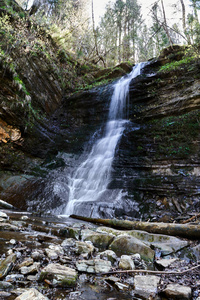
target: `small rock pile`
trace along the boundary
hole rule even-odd
[[[173,280],[175,277],[155,273],[147,269],[155,267],[155,258],[157,267],[163,270],[169,270],[175,265],[181,271],[193,265],[175,256],[175,253],[188,246],[190,242],[173,237],[136,231],[123,231],[102,227],[97,228],[86,223],[71,224],[69,227],[62,223],[51,222],[51,225],[43,220],[34,225],[34,220],[29,216],[21,216],[19,220],[15,220],[4,212],[0,212],[0,236],[4,244],[3,253],[1,251],[0,268],[0,299],[15,300],[80,299],[88,299],[83,297],[83,292],[86,285],[101,287],[101,295],[104,290],[110,289],[114,293],[112,299],[196,299],[200,300],[198,287],[200,283],[200,276],[193,272],[194,280],[187,285],[188,281]],[[89,299],[110,299],[99,295],[93,296]]]

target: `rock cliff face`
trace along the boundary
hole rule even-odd
[[[199,109],[200,103],[200,78],[199,71],[200,65],[198,61],[183,64],[166,72],[158,72],[160,66],[173,61],[180,61],[182,58],[180,48],[172,50],[165,50],[159,58],[151,61],[144,69],[142,74],[132,81],[130,87],[129,115],[130,121],[118,146],[113,166],[112,179],[108,189],[123,189],[126,194],[124,198],[124,204],[115,208],[115,215],[122,217],[149,217],[160,220],[167,220],[178,215],[199,210],[200,181],[199,176],[200,170],[199,143],[200,133],[199,129],[200,115]],[[1,164],[0,197],[20,208],[46,209],[64,205],[59,196],[49,197],[52,192],[50,189],[53,173],[64,168],[71,168],[77,163],[76,159],[83,151],[86,144],[95,131],[107,118],[109,103],[113,88],[111,84],[66,97],[59,78],[50,72],[48,62],[44,62],[43,66],[40,65],[40,58],[35,59],[27,59],[23,62],[24,67],[21,76],[24,85],[14,82],[12,73],[1,64],[0,121],[0,132],[1,148],[0,152]],[[56,156],[58,152],[65,152],[71,159],[65,160],[62,155]],[[50,204],[43,200],[51,198]],[[26,127],[26,122],[32,125]],[[30,115],[28,109],[31,105]]]
[[[159,66],[166,62],[168,56],[163,53],[156,62],[153,62],[148,65],[142,76],[132,81],[130,88],[130,118],[141,127],[137,130],[132,130],[131,124],[124,134],[119,146],[114,164],[113,180],[110,186],[112,189],[115,185],[128,191],[128,198],[139,203],[138,208],[141,214],[147,217],[150,215],[156,219],[169,221],[171,217],[180,214],[183,216],[189,211],[199,211],[200,183],[200,122],[200,89],[199,62],[195,62],[188,64],[182,64],[178,67],[166,72],[157,72]],[[177,52],[181,53],[179,48],[171,52],[177,60]],[[133,215],[133,212],[127,210],[126,214]]]

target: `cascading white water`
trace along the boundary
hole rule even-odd
[[[69,179],[69,199],[65,211],[65,215],[70,215],[76,212],[76,208],[85,201],[88,202],[94,202],[99,200],[107,188],[110,178],[111,168],[114,157],[117,144],[124,130],[128,115],[127,114],[129,85],[130,81],[134,78],[139,75],[145,63],[140,63],[134,67],[132,71],[129,75],[122,78],[115,85],[110,105],[109,114],[104,135],[101,139],[97,140],[93,146],[92,149],[87,158],[76,170],[73,175]]]

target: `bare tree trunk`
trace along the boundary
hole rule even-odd
[[[187,32],[186,27],[186,16],[185,9],[185,5],[183,0],[180,0],[182,8],[182,21],[184,33],[187,39],[188,44],[191,44],[191,40],[190,37]]]
[[[199,22],[198,17],[197,8],[196,4],[196,0],[192,0],[192,4],[194,11],[195,18],[197,22]]]
[[[92,16],[93,32],[95,45],[96,55],[98,56],[99,60],[101,60],[103,63],[104,67],[106,67],[103,57],[99,54],[97,40],[97,35],[95,27],[94,11],[94,5],[93,0],[92,1]]]
[[[165,10],[163,0],[161,0],[162,9],[163,13],[164,22],[163,26],[166,33],[168,37],[169,42],[171,47],[173,48],[173,43],[171,38],[169,32],[167,24]]]
[[[120,64],[121,61],[121,44],[122,46],[121,38],[122,32],[121,28],[121,24],[119,27],[119,43],[118,50],[119,48],[118,53],[118,60]]]

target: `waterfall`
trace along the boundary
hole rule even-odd
[[[91,202],[93,203],[99,200],[106,190],[110,179],[111,169],[116,147],[122,135],[125,128],[125,125],[128,121],[128,97],[130,81],[134,78],[139,75],[145,63],[140,63],[135,66],[130,74],[121,78],[115,85],[110,105],[108,119],[104,133],[102,138],[98,139],[94,144],[86,160],[81,163],[69,179],[69,199],[64,213],[68,215],[76,213],[80,204]],[[81,214],[80,210],[78,214]]]

